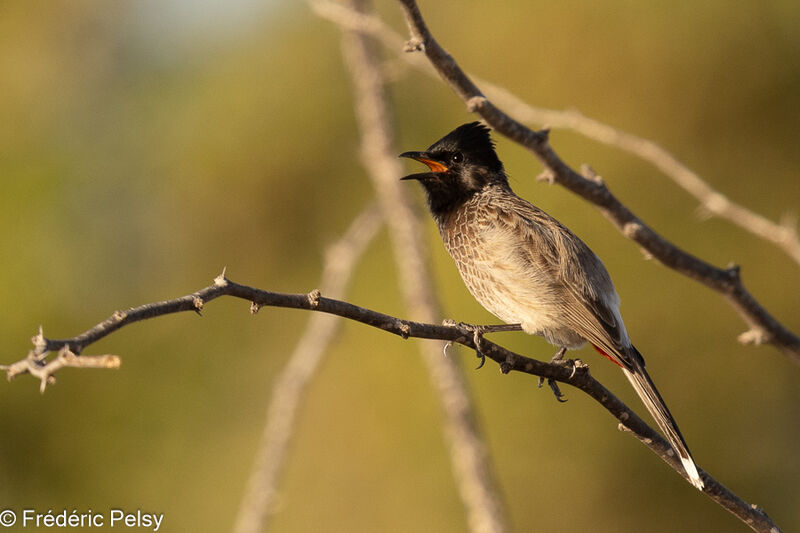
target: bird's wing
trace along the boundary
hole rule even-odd
[[[692,484],[702,491],[704,484],[677,424],[645,369],[644,359],[630,342],[618,310],[619,298],[608,273],[600,260],[580,239],[550,216],[524,200],[510,195],[495,207],[503,214],[497,217],[505,224],[513,224],[513,233],[523,235],[524,244],[519,248],[529,262],[545,263],[547,271],[554,273],[555,285],[560,285],[563,298],[562,316],[569,328],[591,343],[623,368],[625,374],[679,457]]]
[[[609,275],[600,259],[571,231],[549,215],[521,198],[511,195],[494,204],[499,221],[510,226],[510,231],[522,236],[524,245],[519,248],[519,253],[525,255],[525,260],[538,265],[551,273],[554,282],[561,290],[562,313],[570,328],[624,366],[629,367],[628,355],[630,342],[618,310],[619,298]]]

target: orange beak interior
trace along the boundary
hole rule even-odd
[[[429,167],[432,172],[439,173],[448,172],[448,167],[436,161],[431,160],[423,158],[416,159],[425,164]]]

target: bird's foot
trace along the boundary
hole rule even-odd
[[[476,368],[476,370],[480,369],[484,366],[486,359],[483,348],[483,335],[486,331],[484,326],[478,326],[461,323],[458,325],[467,331],[471,331],[473,335],[473,340],[475,347],[476,355],[480,360],[480,362]]]
[[[456,327],[460,330],[467,334],[471,334],[475,348],[476,356],[481,360],[476,369],[480,369],[484,366],[486,358],[483,348],[484,342],[483,335],[489,333],[507,331],[520,331],[522,327],[518,324],[484,325],[469,324],[462,322],[457,322],[451,319],[447,319],[443,321],[443,325]]]
[[[469,324],[462,322],[457,322],[452,319],[445,319],[442,323],[443,325],[448,326],[455,327],[461,331],[472,335],[476,353],[476,356],[480,359],[480,363],[476,369],[480,369],[485,363],[486,358],[481,349],[483,339],[482,336],[485,330],[483,326]]]
[[[554,355],[549,362],[551,364],[558,364],[563,363],[563,357],[566,352],[566,347],[561,347]],[[539,377],[538,383],[538,387],[541,388],[543,384],[545,377]],[[549,384],[553,380],[548,379]]]
[[[573,369],[570,378],[575,375],[576,367],[573,360],[564,361],[563,357],[566,352],[566,347],[561,347],[550,360],[550,364],[572,365]],[[561,392],[557,382],[551,378],[547,378],[547,384],[551,389],[557,401],[563,403],[567,401],[564,397],[564,394]],[[538,387],[541,388],[544,382],[545,378],[539,376]]]

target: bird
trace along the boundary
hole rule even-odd
[[[430,171],[406,176],[400,179],[418,181],[426,192],[427,204],[445,245],[470,293],[488,311],[508,324],[519,324],[524,332],[542,337],[559,349],[552,361],[559,360],[567,349],[576,349],[588,343],[598,352],[620,367],[678,456],[691,483],[701,491],[704,485],[692,456],[676,422],[646,370],[644,358],[631,342],[619,310],[620,299],[609,274],[601,260],[583,241],[559,221],[513,192],[503,165],[496,152],[489,128],[480,122],[472,122],[458,127],[434,143],[426,151],[410,151],[398,155],[426,164]]]

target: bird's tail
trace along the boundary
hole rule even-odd
[[[683,437],[675,421],[655,386],[646,371],[643,358],[633,346],[630,347],[634,353],[630,358],[631,368],[623,368],[626,376],[663,433],[679,457],[691,483],[700,490],[704,489],[704,484],[697,470],[695,463]]]

